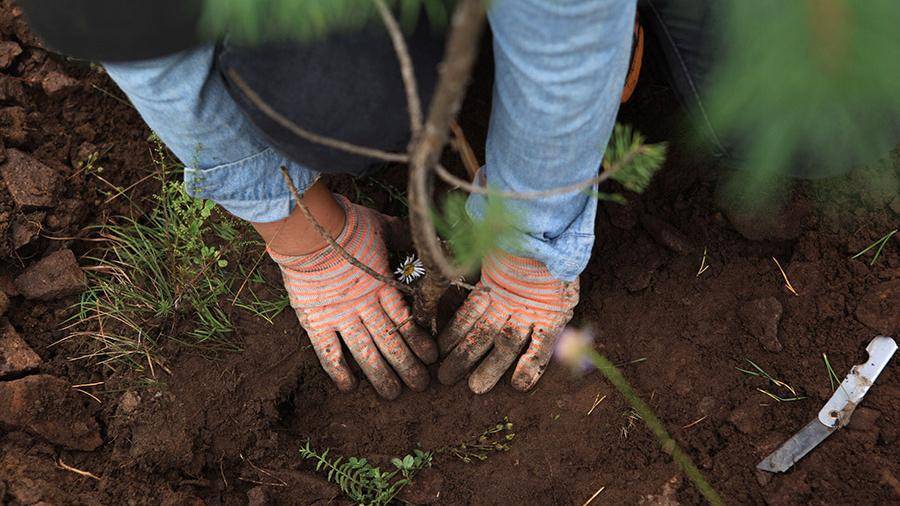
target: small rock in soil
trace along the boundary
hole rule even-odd
[[[0,316],[3,316],[6,312],[9,306],[9,299],[5,292],[0,291]]]
[[[30,213],[20,215],[15,218],[11,226],[11,239],[14,249],[18,249],[32,241],[41,231],[46,212],[42,211],[37,211]]]
[[[22,53],[22,49],[20,45],[13,41],[0,41],[0,69],[5,69],[10,66],[17,56]]]
[[[45,93],[50,96],[54,96],[61,95],[75,88],[79,85],[78,81],[59,71],[50,71],[45,75],[41,81],[41,85]]]
[[[18,146],[26,142],[27,138],[27,133],[26,126],[27,116],[25,111],[22,107],[14,106],[0,109],[0,136],[2,136],[5,145]]]
[[[694,251],[695,247],[687,237],[680,231],[668,223],[647,214],[640,214],[640,220],[642,225],[656,242],[665,247],[680,255],[687,255]]]
[[[132,391],[126,391],[122,396],[119,403],[119,409],[122,413],[127,415],[132,413],[136,410],[140,403],[140,398],[136,392]]]
[[[403,489],[399,495],[399,499],[414,505],[431,504],[437,502],[440,497],[442,488],[444,483],[444,478],[442,474],[433,468],[426,468],[417,473],[413,482],[408,486]]]
[[[743,327],[747,332],[757,339],[763,348],[771,352],[778,352],[782,350],[782,345],[778,339],[778,330],[783,311],[782,306],[778,300],[772,297],[750,301],[739,309],[738,314]]]
[[[71,250],[65,249],[52,253],[30,267],[15,280],[15,285],[18,291],[28,299],[51,300],[70,295],[80,293],[86,285],[86,276],[79,266]]]
[[[87,397],[75,397],[79,395],[64,381],[51,375],[32,375],[17,380],[0,383],[0,426],[10,430],[22,430],[43,438],[54,444],[75,450],[92,451],[103,443],[97,423],[86,404]]]
[[[900,279],[882,283],[870,289],[861,299],[855,313],[857,320],[872,329],[885,335],[896,334],[900,328]]]
[[[23,103],[26,98],[25,89],[20,78],[7,75],[0,75],[0,100],[5,101],[10,101]]]
[[[60,183],[60,178],[54,170],[21,151],[10,148],[7,152],[7,159],[0,167],[0,171],[9,192],[18,206],[49,207],[54,204],[54,195]]]
[[[8,322],[0,323],[0,379],[22,374],[36,369],[41,363],[40,357],[33,351]]]

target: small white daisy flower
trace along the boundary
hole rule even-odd
[[[414,255],[409,255],[401,263],[399,267],[395,270],[395,274],[401,282],[408,284],[424,275],[425,271],[422,261]]]

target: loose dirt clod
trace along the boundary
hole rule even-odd
[[[758,399],[752,398],[748,398],[739,406],[733,410],[728,419],[742,434],[757,434],[762,428],[763,409],[759,404]]]
[[[694,244],[680,231],[668,223],[664,221],[647,214],[640,214],[640,221],[643,226],[655,241],[676,253],[680,255],[687,255],[695,250]]]
[[[27,140],[26,121],[26,112],[22,107],[16,106],[0,109],[0,135],[6,145],[18,146],[22,144]]]
[[[60,178],[54,170],[21,151],[10,148],[7,152],[7,159],[0,167],[0,171],[9,192],[16,204],[21,207],[51,207],[54,203],[54,197],[60,182]],[[2,111],[0,109],[0,134],[3,130]]]
[[[0,426],[10,430],[22,430],[41,437],[54,444],[72,449],[88,451],[96,449],[103,443],[97,423],[82,397],[76,395],[67,382],[51,375],[33,375],[12,381],[0,383]]]
[[[0,41],[0,69],[5,69],[10,66],[17,56],[22,53],[22,49],[20,45],[13,41]]]
[[[0,291],[0,316],[3,316],[8,308],[9,304],[9,299],[5,292]]]
[[[738,314],[744,329],[759,341],[760,345],[769,352],[779,352],[783,348],[778,338],[778,331],[783,311],[781,303],[773,297],[749,301],[739,309]]]
[[[11,228],[11,239],[14,248],[17,249],[31,242],[41,231],[46,212],[42,211],[37,211],[17,216],[12,223]]]
[[[4,322],[0,324],[0,379],[25,373],[35,369],[40,365],[41,361],[40,357],[31,349],[8,322]],[[5,298],[4,294],[0,298]]]
[[[28,299],[52,300],[62,297],[79,293],[86,285],[86,276],[79,266],[71,250],[65,249],[52,253],[27,269],[27,270],[15,279],[15,285],[18,291]]]
[[[59,71],[49,71],[41,81],[41,85],[46,94],[50,96],[58,96],[77,88],[79,84],[78,81]]]

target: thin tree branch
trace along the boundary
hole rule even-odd
[[[391,39],[399,63],[406,96],[407,104],[410,120],[410,129],[413,139],[416,139],[421,129],[423,119],[421,101],[418,94],[418,89],[411,58],[405,40],[395,17],[382,0],[373,0],[386,27]]]
[[[480,164],[462,129],[456,120],[451,123],[451,129],[453,133],[453,144],[460,156],[467,171],[470,180],[474,180],[477,173],[480,168]]]
[[[485,6],[483,0],[460,0],[454,13],[444,58],[440,68],[440,75],[421,137],[415,143],[410,158],[411,169],[408,190],[411,229],[414,243],[428,272],[432,276],[439,274],[444,278],[444,284],[459,277],[462,271],[445,256],[432,220],[431,197],[431,170],[435,165],[447,140],[449,128],[461,104],[478,50],[478,44],[485,20]]]
[[[367,274],[380,281],[406,294],[412,294],[413,290],[407,285],[401,283],[392,278],[379,273],[362,263],[334,240],[328,232],[318,221],[312,214],[308,207],[302,202],[301,197],[286,168],[282,166],[281,171],[285,181],[288,186],[297,205],[301,212],[313,226],[318,233],[327,243],[331,248],[337,252],[348,262],[352,265],[362,270]]]
[[[492,189],[474,184],[457,177],[440,164],[435,165],[435,173],[446,182],[470,193],[522,200],[529,200],[579,192],[609,179],[617,172],[628,165],[640,154],[644,152],[644,146],[638,146],[631,150],[617,162],[597,175],[583,181],[564,186],[539,191],[519,192]]]
[[[437,325],[437,304],[452,280],[457,280],[462,272],[445,255],[432,219],[431,195],[432,185],[431,172],[438,160],[447,140],[449,128],[462,102],[478,50],[480,37],[485,23],[485,0],[460,0],[457,4],[453,17],[443,60],[439,68],[439,78],[431,102],[427,120],[419,137],[414,140],[410,155],[410,172],[408,184],[408,193],[411,233],[414,244],[426,269],[426,275],[419,284],[414,301],[413,313],[419,323],[435,332]]]
[[[255,92],[250,87],[234,69],[228,69],[227,73],[231,81],[246,97],[249,101],[268,117],[297,136],[311,142],[336,149],[356,155],[372,158],[388,162],[408,163],[409,155],[402,153],[393,153],[377,149],[357,145],[329,137],[316,134],[301,127],[274,109]]]

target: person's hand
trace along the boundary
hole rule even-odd
[[[438,377],[442,384],[453,384],[462,378],[483,356],[487,355],[470,376],[468,382],[470,389],[478,395],[493,388],[530,340],[530,344],[519,360],[511,379],[512,387],[525,392],[537,383],[551,358],[557,338],[572,316],[573,308],[578,303],[579,281],[567,283],[554,279],[543,264],[538,261],[498,252],[485,258],[481,272],[481,280],[448,326],[438,338],[441,354],[448,354],[440,366]]]
[[[388,399],[396,398],[402,390],[397,375],[413,390],[425,390],[430,377],[422,362],[431,363],[438,359],[437,349],[432,339],[412,322],[409,309],[397,290],[374,278],[348,262],[329,246],[320,251],[309,255],[289,257],[270,251],[270,256],[279,264],[292,306],[308,335],[322,366],[342,392],[352,390],[356,385],[356,379],[349,367],[338,339],[338,333],[365,375],[379,394]],[[352,204],[342,197],[336,196],[346,212],[346,225],[336,241],[354,257],[377,272],[390,275],[387,253],[382,234],[383,216],[373,210]]]

